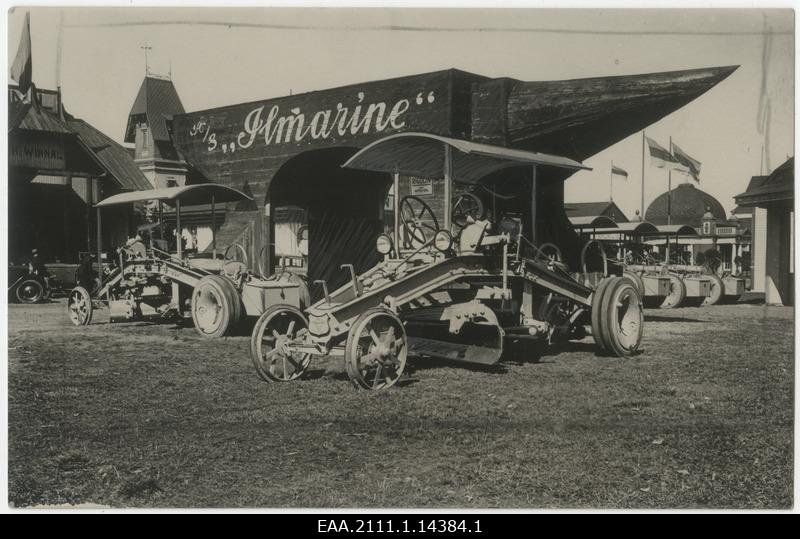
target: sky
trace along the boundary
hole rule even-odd
[[[741,66],[733,75],[695,101],[647,128],[647,135],[666,147],[671,139],[702,164],[699,187],[717,198],[728,212],[735,206],[733,196],[745,190],[750,177],[779,167],[794,151],[794,13],[788,9],[757,10],[730,9],[694,10],[435,9],[139,8],[35,8],[30,8],[34,83],[41,88],[61,87],[66,108],[121,143],[129,111],[145,73],[145,44],[151,73],[171,76],[187,112],[355,83],[454,68],[494,77],[509,77],[529,81],[632,74],[728,65]],[[567,202],[609,200],[610,162],[629,172],[628,180],[614,177],[613,199],[631,219],[640,206],[642,171],[642,133],[637,133],[585,161],[594,170],[577,173],[566,182]],[[667,189],[667,172],[652,166],[645,157],[645,205]],[[7,58],[9,67],[17,50],[26,7],[8,12]],[[673,173],[673,186],[690,179]]]

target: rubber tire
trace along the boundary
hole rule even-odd
[[[68,316],[73,325],[80,326],[90,325],[93,314],[93,306],[92,302],[91,295],[84,287],[78,286],[70,291],[67,297],[67,310]],[[88,299],[88,314],[85,320],[79,324],[75,324],[72,319],[69,315],[69,299],[75,291],[79,292],[83,295]]]
[[[635,354],[641,343],[643,333],[644,319],[642,298],[635,283],[626,277],[614,277],[604,289],[600,305],[601,316],[600,325],[601,334],[606,345],[606,352],[617,357],[626,357]],[[626,349],[619,339],[620,330],[617,321],[616,305],[618,298],[627,289],[632,293],[639,310],[639,323],[635,346]]]
[[[217,275],[207,275],[200,279],[192,292],[191,307],[191,312],[194,326],[197,333],[206,338],[219,338],[230,334],[239,323],[241,319],[242,308],[240,299],[238,293],[230,280],[224,277]],[[196,302],[200,289],[206,287],[211,287],[215,292],[218,298],[224,299],[223,310],[223,320],[214,331],[206,332],[201,329],[198,324]]]
[[[684,302],[687,293],[685,284],[679,276],[671,273],[667,275],[671,281],[671,290],[670,295],[667,295],[659,307],[663,309],[671,309],[680,307]],[[675,299],[671,300],[673,295],[672,290],[677,287],[677,294]]]
[[[38,280],[31,278],[26,278],[15,287],[15,296],[18,302],[24,304],[35,304],[45,300],[45,290],[43,284]],[[33,299],[24,298],[20,293],[24,285],[33,285],[38,290]]]
[[[304,369],[297,377],[290,379],[282,379],[271,376],[268,371],[262,370],[261,361],[258,350],[258,346],[264,326],[268,323],[268,319],[272,317],[276,311],[287,310],[298,315],[304,321],[306,329],[308,326],[308,319],[302,311],[290,305],[284,304],[278,304],[267,309],[258,319],[254,326],[250,340],[250,354],[251,360],[258,375],[263,380],[270,382],[287,382],[300,377],[304,374],[310,363],[310,359],[306,364]]]
[[[707,276],[711,279],[711,295],[705,298],[701,306],[709,306],[718,304],[722,302],[724,298],[725,285],[722,279],[716,275],[711,275]]]
[[[639,293],[643,299],[645,295],[645,286],[641,276],[633,272],[629,271],[624,271],[622,275],[630,279],[636,286]]]
[[[599,282],[597,287],[594,292],[592,303],[591,316],[591,321],[592,337],[602,353],[606,352],[608,346],[604,339],[604,337],[600,322],[601,318],[601,303],[605,289],[614,277],[605,277]]]
[[[218,275],[220,279],[224,280],[228,288],[229,293],[233,303],[234,309],[234,323],[231,328],[232,330],[238,328],[246,317],[246,313],[241,295],[233,282],[221,275]]]
[[[377,389],[387,389],[396,383],[402,376],[407,363],[408,349],[408,337],[403,324],[399,317],[393,311],[380,307],[370,309],[360,315],[353,323],[347,337],[345,349],[344,362],[348,376],[355,387],[361,389],[371,390],[373,388],[362,383],[357,373],[353,372],[350,363],[350,356],[356,343],[354,335],[359,328],[364,319],[378,312],[394,318],[399,325],[403,332],[404,346],[406,357],[402,367],[397,374],[397,376],[390,384],[383,386]]]

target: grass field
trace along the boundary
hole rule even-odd
[[[413,360],[410,379],[388,391],[374,393],[353,389],[338,362],[313,365],[309,379],[288,384],[260,382],[249,362],[246,336],[210,342],[196,336],[191,328],[129,324],[70,327],[62,303],[36,306],[9,305],[9,500],[16,506],[92,503],[116,506],[398,507],[535,508],[554,507],[671,508],[786,508],[792,506],[793,408],[794,365],[792,309],[745,305],[647,311],[642,355],[625,360],[596,357],[591,339],[550,350],[538,361],[508,362],[493,370]]]

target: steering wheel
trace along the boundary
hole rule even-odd
[[[469,217],[476,221],[484,217],[485,209],[484,205],[479,197],[471,193],[465,192],[452,197],[452,221],[459,229],[463,229],[469,222]]]
[[[238,243],[233,243],[228,246],[224,252],[222,269],[224,274],[230,278],[235,278],[235,276],[246,268],[248,260],[247,254],[243,246]],[[243,260],[241,261],[235,259],[229,255],[232,248],[237,248],[242,255]],[[228,270],[229,266],[233,266],[238,265],[230,274]]]
[[[418,248],[430,241],[439,229],[438,222],[434,213],[428,204],[418,197],[414,196],[406,196],[401,199],[399,206],[400,221],[403,232],[404,238],[403,244],[405,248]],[[433,225],[429,224],[431,220]]]
[[[557,262],[562,262],[562,254],[559,248],[555,244],[551,243],[543,243],[537,250],[535,259],[538,260],[546,259]],[[553,251],[553,256],[547,256],[545,252],[543,252],[547,249]]]
[[[603,264],[603,275],[608,277],[608,262],[606,253],[602,243],[597,240],[589,240],[584,246],[581,251],[581,264],[582,270],[584,274],[588,273],[587,270],[587,261],[586,254],[590,246],[595,245],[597,246],[602,256]]]

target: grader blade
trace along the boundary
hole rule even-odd
[[[435,357],[441,359],[488,365],[496,364],[501,358],[503,351],[503,332],[498,325],[491,323],[481,323],[467,322],[462,325],[457,333],[453,333],[449,321],[428,321],[416,319],[406,321],[406,327],[409,337],[409,353],[414,355]]]
[[[500,359],[502,355],[502,348],[491,348],[473,345],[442,341],[420,337],[408,337],[409,353],[418,356],[427,356],[442,359],[476,364],[491,365],[496,364]]]

